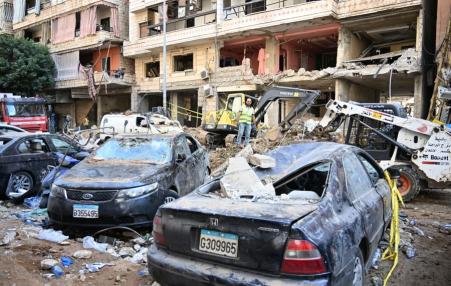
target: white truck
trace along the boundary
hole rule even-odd
[[[104,131],[100,135],[100,139],[103,141],[117,135],[130,134],[159,134],[176,132],[174,133],[183,132],[183,128],[178,121],[170,119],[160,114],[154,113],[143,114],[137,113],[133,113],[129,114],[107,114],[103,116],[100,125],[100,129]]]
[[[411,117],[401,117],[382,111],[368,108],[356,103],[331,100],[326,105],[327,112],[321,120],[317,127],[320,132],[334,131],[344,123],[346,136],[345,143],[350,144],[349,137],[357,137],[357,141],[371,142],[364,149],[374,150],[375,136],[391,145],[390,154],[386,159],[376,158],[384,169],[391,167],[399,169],[401,176],[398,182],[398,187],[405,201],[413,199],[422,188],[451,188],[451,131],[448,127],[425,120]]]

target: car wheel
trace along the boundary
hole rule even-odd
[[[360,249],[359,249],[355,258],[354,257],[353,268],[353,276],[352,285],[355,286],[363,286],[364,284],[365,274],[363,257],[361,252]]]
[[[8,197],[14,200],[20,200],[33,189],[34,185],[34,183],[33,179],[29,173],[20,171],[22,172],[17,172],[12,174],[12,183],[11,188],[8,194],[7,195]]]
[[[164,198],[164,200],[163,204],[166,204],[176,200],[178,197],[178,193],[171,189],[167,191],[170,193]]]
[[[398,169],[400,173],[400,177],[397,181],[397,187],[399,191],[402,196],[404,203],[412,200],[418,195],[421,190],[421,185],[418,176],[412,168],[408,166],[397,166],[396,169]]]

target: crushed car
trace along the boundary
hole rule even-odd
[[[241,189],[252,188],[264,181],[266,190],[273,187],[274,195],[264,192],[261,196],[243,190],[242,194],[227,195],[229,186],[224,191],[224,177],[212,180],[183,198],[160,207],[154,219],[153,229],[154,243],[148,250],[148,268],[155,280],[163,285],[358,285],[364,285],[365,272],[391,218],[390,189],[379,166],[367,153],[356,147],[332,143],[319,143],[297,144],[277,148],[267,154],[276,160],[276,166],[268,169],[253,169],[261,182],[242,184]],[[226,172],[225,176],[231,176],[229,181],[244,180],[242,172]]]
[[[40,133],[16,132],[10,132],[6,134],[0,134],[0,198],[7,198],[19,201],[28,196],[35,194],[40,190],[41,180],[45,177],[52,167],[58,165],[58,162],[55,153],[58,152],[72,156],[81,159],[88,155],[81,146],[71,139],[61,135]]]
[[[56,179],[51,189],[48,201],[48,213],[50,223],[57,227],[74,226],[88,228],[100,228],[114,226],[144,227],[152,224],[153,217],[159,206],[187,194],[202,184],[209,173],[209,162],[206,150],[190,135],[183,133],[168,134],[121,136],[110,139],[84,160]]]

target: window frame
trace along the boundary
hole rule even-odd
[[[188,53],[180,54],[176,54],[172,56],[172,63],[173,67],[172,69],[174,73],[178,73],[194,71],[195,62],[194,61],[195,57],[194,56],[194,52],[190,52]],[[192,66],[190,69],[178,70],[177,69],[177,63],[176,65],[177,59],[175,58],[181,57],[185,57],[190,56],[191,54],[192,60]]]
[[[346,193],[351,196],[350,197],[351,201],[354,202],[373,190],[374,189],[374,185],[372,183],[371,179],[370,179],[366,169],[362,162],[358,158],[356,153],[352,152],[347,152],[345,157],[344,155],[341,160],[343,166],[344,176],[345,174]],[[345,165],[345,160],[351,158],[350,157],[354,156],[354,157],[360,165],[363,170],[363,171],[367,176],[370,188],[367,191],[356,194],[352,189],[348,181],[348,176],[349,171],[347,171],[348,167],[347,169]]]

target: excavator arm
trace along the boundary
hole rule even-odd
[[[267,110],[271,103],[279,99],[300,99],[300,101],[289,113],[280,124],[283,128],[288,128],[292,126],[291,120],[300,115],[302,116],[312,105],[320,94],[320,92],[316,90],[311,90],[285,87],[275,86],[268,89],[260,99],[256,107],[255,116],[255,123],[258,124],[263,118],[267,111]]]

